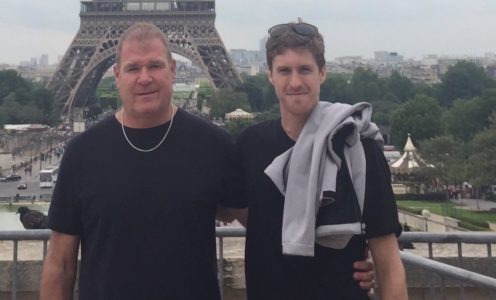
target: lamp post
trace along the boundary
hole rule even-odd
[[[425,232],[428,232],[429,228],[428,227],[428,222],[431,215],[429,211],[430,210],[424,209],[423,209],[421,213],[421,214],[425,221]]]

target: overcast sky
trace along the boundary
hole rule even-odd
[[[488,52],[496,53],[496,0],[216,0],[216,9],[217,13],[216,26],[225,44],[228,49],[257,49],[268,28],[276,24],[295,20],[300,16],[305,21],[318,26],[325,39],[327,60],[340,56],[359,55],[370,59],[377,50],[395,51],[407,58],[421,58],[427,54],[450,55],[483,55]],[[57,56],[64,54],[79,28],[79,15],[80,3],[76,0],[1,0],[0,21],[0,63],[16,63],[45,53],[50,55],[50,62],[54,62]]]

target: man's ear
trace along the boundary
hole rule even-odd
[[[272,70],[268,70],[267,73],[267,77],[270,83],[273,85],[272,74]]]
[[[173,59],[169,61],[171,73],[172,73],[175,80],[176,76],[176,61],[177,60]]]
[[[113,68],[113,72],[115,80],[115,83],[118,88],[118,78],[120,74],[120,70],[118,66],[116,65],[114,65]]]
[[[321,79],[320,77],[321,84],[323,84],[325,82],[327,74],[326,70],[326,66],[324,65],[320,71],[320,75]]]

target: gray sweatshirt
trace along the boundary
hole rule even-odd
[[[336,177],[342,161],[332,149],[332,139],[335,133],[345,126],[352,125],[354,130],[346,139],[346,145],[344,153],[362,213],[365,191],[365,182],[366,166],[364,150],[360,138],[373,138],[382,146],[383,140],[376,125],[371,120],[372,108],[370,104],[363,102],[352,105],[339,103],[319,102],[307,120],[302,131],[293,147],[277,157],[273,161],[265,170],[266,173],[285,197],[282,234],[283,254],[293,255],[314,256],[314,242],[329,247],[339,249],[344,248],[354,234],[360,234],[362,230],[360,223],[342,224],[332,225],[326,228],[317,228],[321,232],[316,232],[315,224],[317,213],[322,201],[324,191],[336,191]]]

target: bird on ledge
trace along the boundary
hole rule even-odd
[[[23,225],[25,229],[44,229],[48,228],[48,218],[45,214],[40,211],[36,210],[32,210],[27,207],[22,206],[20,207],[19,207],[16,214],[20,214],[20,220]]]

